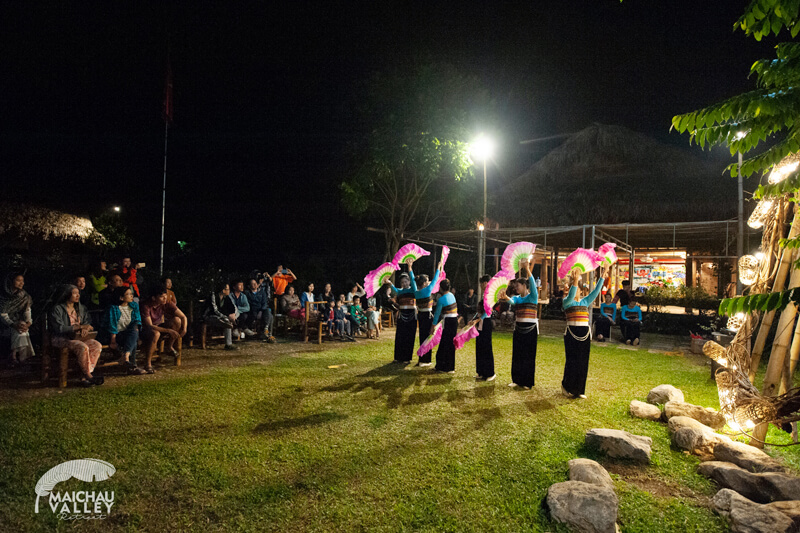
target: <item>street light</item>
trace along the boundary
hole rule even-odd
[[[486,246],[485,227],[488,223],[487,214],[487,160],[492,157],[494,150],[494,143],[491,139],[484,135],[480,135],[472,144],[471,151],[474,156],[483,161],[483,173],[484,177],[483,188],[483,216],[482,223],[479,227],[479,231],[481,232],[479,244],[478,281],[478,286],[480,286],[480,279],[484,274],[484,266]]]
[[[114,212],[119,213],[121,211],[121,207],[119,206],[114,206],[113,209]]]

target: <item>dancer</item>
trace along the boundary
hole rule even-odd
[[[433,307],[431,295],[432,288],[437,282],[441,273],[441,261],[432,281],[429,281],[428,276],[424,274],[415,279],[411,263],[409,266],[409,271],[411,286],[415,291],[415,295],[417,310],[417,317],[419,328],[419,341],[420,345],[424,342],[433,324]],[[426,367],[431,365],[431,350],[420,358],[416,366]]]
[[[527,261],[520,261],[520,273],[521,277],[514,282],[517,295],[510,298],[510,304],[514,307],[515,317],[515,327],[513,335],[511,372],[512,380],[510,387],[518,386],[527,391],[535,385],[535,369],[538,335],[538,291],[536,281],[529,269]]]
[[[601,292],[607,273],[607,267],[604,267],[600,278],[589,295],[579,300],[578,293],[581,276],[579,271],[573,269],[572,276],[572,285],[562,305],[566,315],[567,325],[564,336],[565,351],[566,357],[564,375],[562,382],[562,392],[568,397],[586,399],[585,390],[591,344],[591,331],[589,325],[589,319],[590,307]]]
[[[394,354],[394,363],[408,364],[412,359],[417,325],[415,300],[414,295],[415,291],[411,286],[410,276],[403,272],[400,276],[400,288],[395,287],[388,279],[385,283],[391,287],[397,294],[396,298],[399,309],[395,339]],[[408,259],[406,262],[410,269],[414,259]]]
[[[449,279],[441,280],[440,287],[440,293],[429,334],[433,332],[433,328],[438,322],[440,315],[444,322],[441,339],[437,351],[435,369],[440,372],[455,373],[455,348],[453,340],[457,333],[458,327],[458,318],[457,305],[455,297],[451,292],[451,283]]]
[[[483,299],[481,299],[478,307],[481,318],[474,321],[477,322],[477,329],[480,335],[475,339],[476,357],[476,378],[480,380],[489,381],[493,381],[495,377],[492,337],[493,325],[491,316],[485,312]],[[490,276],[486,275],[480,278],[480,293],[482,297],[485,293],[486,287],[490,280]]]

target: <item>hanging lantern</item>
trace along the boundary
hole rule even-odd
[[[740,258],[738,262],[739,271],[738,272],[739,280],[746,285],[751,285],[757,281],[759,261],[754,255],[745,255]]]
[[[726,329],[733,331],[738,331],[744,323],[745,319],[745,313],[737,313],[737,314],[729,318],[726,327]]]
[[[718,370],[715,377],[718,389],[720,408],[720,412],[725,416],[726,420],[731,427],[738,430],[738,425],[734,426],[735,423],[734,414],[736,403],[738,387],[737,381],[733,374],[726,370]]]
[[[775,204],[775,200],[772,198],[762,198],[749,218],[747,224],[754,229],[758,229],[762,227],[770,215]]]
[[[792,173],[797,170],[800,165],[800,154],[791,154],[779,162],[773,169],[768,178],[769,184],[775,184],[781,182]]]
[[[727,358],[725,348],[719,344],[714,341],[707,341],[703,346],[703,351],[704,355],[705,355],[718,363],[723,366],[727,366]]]

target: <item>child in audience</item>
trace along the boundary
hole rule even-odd
[[[352,316],[359,330],[366,327],[367,317],[361,305],[360,296],[353,296],[353,299],[349,309],[350,316]]]

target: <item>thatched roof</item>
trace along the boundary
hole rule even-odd
[[[58,239],[93,244],[101,244],[104,240],[103,236],[96,231],[89,219],[55,210],[31,205],[0,202],[0,236],[11,236],[25,240],[45,240]]]
[[[662,144],[653,139],[623,127],[594,124],[568,138],[538,161],[526,172],[506,186],[500,196],[506,208],[500,226],[549,226],[595,224],[673,222],[729,219],[736,216],[736,180],[722,174],[723,166],[711,163],[686,151]]]

